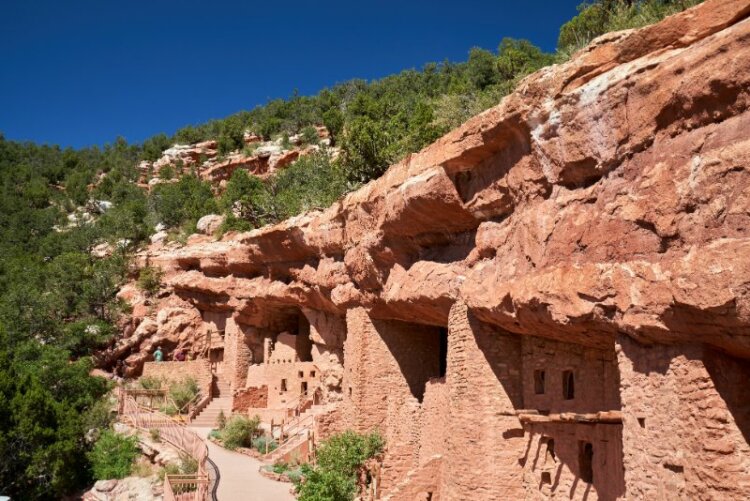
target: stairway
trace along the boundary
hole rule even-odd
[[[306,442],[312,432],[314,424],[314,417],[330,409],[330,405],[314,405],[307,409],[285,427],[284,432],[287,437],[280,445],[277,449],[262,457],[263,461],[268,464],[273,464],[298,448]]]
[[[214,377],[213,400],[191,421],[190,426],[197,427],[205,427],[216,428],[219,414],[222,410],[226,418],[229,419],[232,409],[232,398],[229,383],[216,376]]]

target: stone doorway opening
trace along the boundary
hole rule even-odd
[[[448,327],[396,321],[378,321],[376,325],[381,336],[398,365],[401,373],[413,396],[421,403],[424,398],[426,386],[431,379],[437,379],[446,377],[448,365]]]

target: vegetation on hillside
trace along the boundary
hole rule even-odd
[[[564,57],[593,37],[608,30],[643,25],[696,2],[687,0],[604,1],[582,7],[577,17],[562,27],[557,55],[547,54],[525,40],[503,39],[495,53],[474,47],[465,63],[432,63],[372,82],[354,80],[331,87],[314,96],[295,95],[219,120],[182,129],[171,138],[161,133],[136,146],[120,138],[110,145],[77,150],[9,141],[0,136],[0,398],[0,493],[23,499],[58,499],[77,490],[93,479],[91,430],[107,429],[100,401],[109,389],[104,380],[90,376],[93,352],[111,343],[115,321],[125,308],[114,296],[129,274],[129,254],[152,234],[157,223],[166,224],[177,237],[192,232],[199,217],[218,210],[230,214],[223,229],[247,229],[274,222],[306,210],[328,206],[342,194],[380,175],[389,164],[423,147],[469,117],[497,103],[524,75]],[[336,162],[325,152],[305,158],[264,182],[237,171],[218,200],[207,184],[187,172],[175,182],[161,184],[148,194],[136,185],[138,161],[157,159],[172,142],[189,143],[211,138],[218,139],[222,153],[241,148],[243,131],[249,129],[267,138],[301,132],[313,141],[310,125],[325,123],[343,154]],[[320,474],[348,492],[350,480],[322,469],[308,477]],[[141,285],[150,292],[158,291],[159,277],[142,275]],[[91,251],[101,243],[109,243],[109,257],[93,257]]]
[[[339,434],[334,435],[321,443],[316,451],[316,457],[317,461],[315,466],[302,465],[302,474],[304,479],[297,487],[299,501],[349,501],[353,499],[357,491],[357,483],[358,475],[365,462],[381,453],[384,447],[384,441],[378,433],[360,434],[350,431],[346,431]]]

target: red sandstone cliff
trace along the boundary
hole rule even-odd
[[[651,27],[604,35],[564,64],[546,68],[525,79],[513,94],[323,212],[312,212],[270,227],[213,240],[195,236],[185,247],[152,247],[140,259],[165,270],[167,287],[155,313],[139,305],[117,353],[137,366],[141,350],[159,342],[190,346],[211,315],[228,315],[238,324],[273,330],[282,312],[298,308],[310,322],[314,354],[345,371],[330,387],[343,393],[341,420],[356,429],[381,428],[391,445],[383,467],[383,488],[401,500],[425,491],[445,499],[504,499],[530,497],[665,499],[669,498],[738,499],[750,497],[750,410],[740,388],[750,370],[750,26],[748,0],[711,0]],[[623,424],[560,431],[554,421],[522,425],[516,415],[521,409],[579,413],[621,411]],[[540,370],[552,377],[552,369],[575,372],[579,402],[543,400],[533,386]],[[448,328],[447,373],[415,374],[411,360],[425,360],[433,329]],[[549,471],[538,465],[539,449],[556,442]],[[579,444],[594,444],[592,480],[584,473],[588,450]]]

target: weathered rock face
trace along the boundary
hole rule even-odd
[[[244,325],[280,332],[293,312],[327,319],[311,331],[314,361],[344,362],[340,427],[381,430],[389,444],[381,471],[382,491],[393,499],[412,499],[430,492],[433,500],[546,498],[585,499],[742,499],[750,497],[750,406],[741,389],[750,374],[750,45],[750,0],[711,0],[653,26],[602,36],[567,63],[547,68],[525,79],[513,94],[323,212],[310,213],[256,231],[147,252],[142,259],[167,270],[166,302],[178,299],[194,320],[220,314]]]
[[[301,157],[318,152],[323,148],[333,159],[339,155],[340,149],[332,146],[328,130],[323,126],[316,126],[319,144],[308,145],[304,143],[301,135],[295,135],[288,139],[292,149],[285,149],[282,145],[282,140],[265,141],[259,136],[246,131],[243,141],[254,148],[251,152],[237,151],[232,152],[225,157],[220,157],[217,141],[208,141],[187,145],[176,144],[164,151],[162,157],[153,162],[143,161],[137,166],[141,174],[139,185],[146,189],[151,189],[159,184],[177,181],[176,177],[165,179],[150,176],[154,175],[158,176],[161,170],[167,167],[174,169],[177,177],[183,173],[195,171],[203,180],[213,183],[218,192],[223,188],[223,184],[237,169],[244,170],[253,175],[263,177],[283,169]]]

